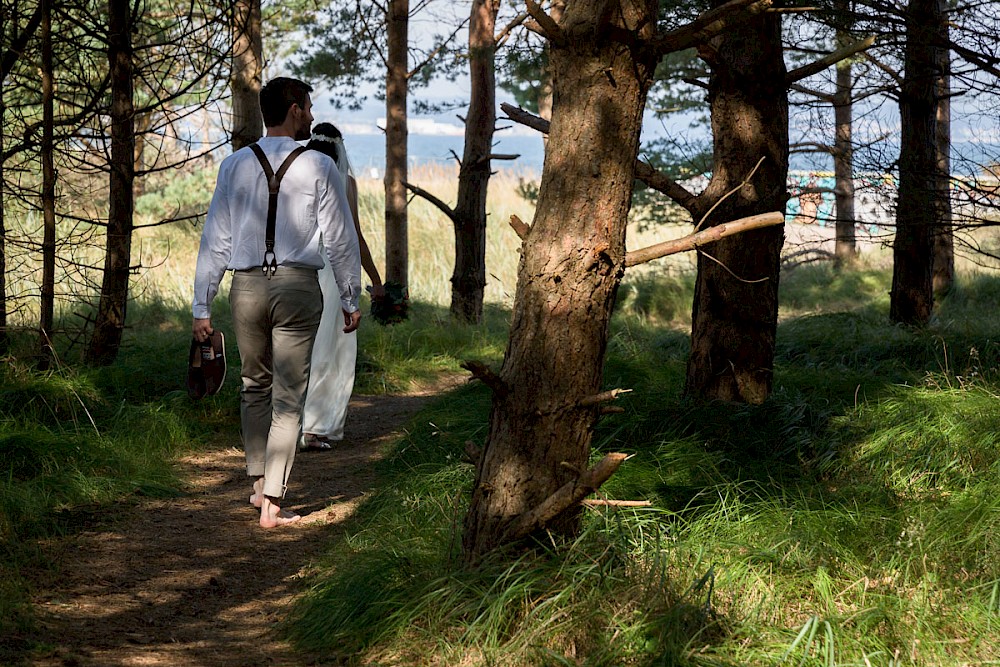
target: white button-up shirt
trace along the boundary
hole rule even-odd
[[[334,271],[343,309],[349,313],[357,310],[361,287],[361,269],[358,239],[341,177],[334,160],[318,151],[308,150],[297,157],[282,179],[277,205],[274,251],[278,266],[322,269],[321,244]],[[259,162],[250,148],[246,147],[227,157],[220,166],[216,187],[206,218],[197,261],[194,285],[193,316],[200,319],[210,318],[211,305],[226,269],[259,269],[264,261],[268,195],[267,179]],[[274,172],[298,145],[291,137],[264,137],[258,141]]]

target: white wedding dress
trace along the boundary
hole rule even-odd
[[[324,310],[314,344],[308,388],[303,413],[303,434],[312,434],[328,440],[338,441],[343,439],[347,407],[353,390],[357,352],[357,332],[343,333],[344,320],[339,293],[334,274],[324,253],[324,268],[317,274],[324,296]]]
[[[308,387],[303,411],[302,428],[299,444],[303,448],[306,444],[305,434],[310,434],[323,440],[336,441],[342,440],[348,404],[353,390],[357,352],[357,332],[343,333],[345,324],[339,292],[334,273],[320,243],[320,254],[325,265],[317,274],[323,294],[324,309],[314,343]],[[342,140],[332,142],[336,154],[336,159],[346,193],[352,172]]]

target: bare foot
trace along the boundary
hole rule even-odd
[[[253,485],[253,492],[249,497],[249,501],[252,506],[256,508],[260,508],[264,497],[263,494],[263,489],[264,479],[262,477],[256,479]]]
[[[302,517],[286,510],[283,510],[270,498],[264,495],[261,507],[260,526],[263,528],[273,528],[289,524],[297,521]]]

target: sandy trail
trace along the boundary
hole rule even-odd
[[[294,525],[266,531],[257,526],[258,514],[248,503],[250,489],[241,448],[230,442],[180,461],[187,484],[184,497],[166,500],[145,500],[122,508],[110,523],[43,544],[44,557],[58,566],[46,575],[35,601],[46,649],[28,663],[39,667],[82,666],[258,667],[316,664],[275,638],[271,631],[303,588],[303,577],[325,545],[342,534],[342,525],[376,481],[371,467],[383,444],[394,437],[429,399],[459,379],[450,377],[442,386],[408,395],[355,397],[351,403],[345,440],[329,452],[302,452],[297,456],[286,499],[287,507],[304,517]]]

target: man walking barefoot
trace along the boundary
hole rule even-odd
[[[280,508],[296,452],[313,344],[324,304],[316,273],[324,265],[318,249],[320,232],[324,251],[334,271],[347,332],[357,329],[361,316],[358,308],[361,268],[358,241],[345,192],[334,160],[316,151],[302,151],[297,141],[309,139],[312,121],[310,87],[299,80],[281,77],[263,86],[259,98],[267,135],[256,144],[237,151],[223,161],[201,239],[194,284],[193,336],[203,342],[213,332],[210,308],[226,269],[234,271],[229,298],[241,361],[241,421],[248,475],[253,481],[250,503],[261,510],[259,525],[264,528],[283,526],[300,518]]]

